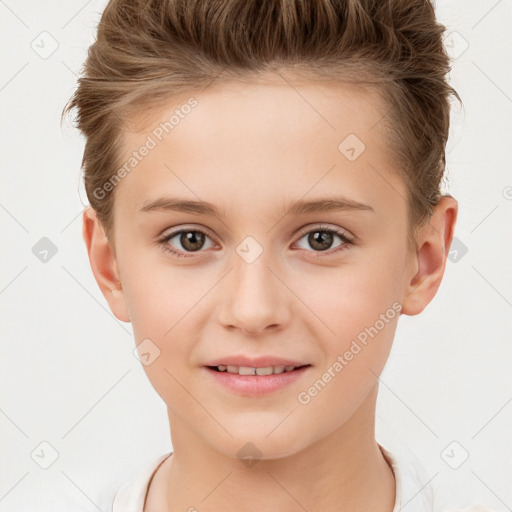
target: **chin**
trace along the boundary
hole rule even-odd
[[[216,450],[229,457],[236,458],[243,460],[271,460],[280,459],[292,456],[296,454],[308,446],[309,442],[307,438],[307,434],[294,430],[293,436],[290,431],[291,425],[287,425],[288,429],[281,425],[275,429],[274,423],[274,430],[265,428],[248,427],[240,431],[236,431],[232,430],[227,426],[228,431],[234,436],[227,439],[225,435],[221,440],[216,440],[211,444]],[[280,433],[278,429],[282,429]]]

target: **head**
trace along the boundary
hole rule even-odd
[[[253,442],[268,459],[293,454],[348,424],[362,404],[376,392],[378,379],[388,357],[400,314],[418,315],[434,297],[441,282],[457,216],[457,201],[441,192],[449,125],[450,95],[459,97],[446,81],[450,61],[442,46],[443,26],[436,21],[433,6],[426,0],[361,2],[354,0],[290,1],[113,0],[106,6],[76,91],[65,112],[77,108],[77,125],[86,137],[83,166],[89,205],[83,216],[83,231],[94,276],[116,318],[133,324],[135,343],[150,348],[152,363],[144,366],[151,383],[168,406],[169,413],[210,446],[233,457],[246,442]],[[220,388],[204,365],[227,355],[271,355],[310,365],[294,384],[265,396],[244,396]]]

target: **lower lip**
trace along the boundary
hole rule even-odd
[[[204,366],[204,368],[216,381],[232,391],[244,395],[256,396],[265,395],[280,390],[292,384],[302,377],[312,366],[305,366],[295,370],[278,374],[264,375],[240,375],[237,373],[230,373],[226,371],[220,372]]]

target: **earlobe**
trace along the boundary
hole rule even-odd
[[[436,206],[430,219],[421,229],[418,235],[418,248],[411,260],[411,271],[406,286],[402,307],[402,313],[413,316],[421,313],[434,297],[438,290],[443,277],[450,245],[452,241],[456,222],[458,205],[456,200],[451,196],[447,195],[442,197]]]
[[[92,271],[100,289],[105,297],[113,314],[120,320],[126,322],[130,322],[116,258],[105,234],[103,227],[97,217],[93,208],[89,206],[83,211],[83,238],[86,244],[90,263]]]

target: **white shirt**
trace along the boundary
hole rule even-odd
[[[396,499],[393,512],[402,512],[402,506],[405,511],[424,512],[434,512],[432,488],[428,485],[422,487],[420,481],[425,482],[419,476],[416,465],[399,463],[398,458],[379,445],[384,457],[394,472],[396,484]],[[159,457],[146,466],[129,481],[118,490],[114,497],[112,508],[112,512],[143,512],[147,494],[151,480],[158,468],[172,453],[171,452]],[[451,509],[443,512],[493,512],[479,505],[463,509]]]

